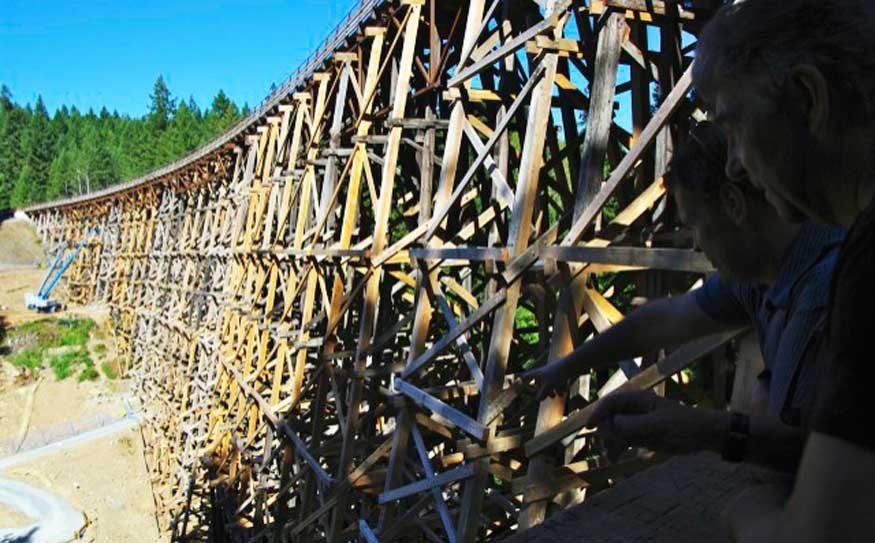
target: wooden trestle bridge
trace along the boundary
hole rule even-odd
[[[121,356],[129,365],[147,412],[143,433],[160,524],[176,540],[251,541],[492,541],[527,527],[603,488],[625,468],[603,462],[580,422],[604,385],[623,378],[604,368],[574,382],[567,393],[539,403],[512,379],[528,366],[552,362],[618,320],[641,299],[689,289],[711,267],[677,223],[659,176],[697,111],[690,101],[690,70],[696,36],[718,2],[653,0],[362,0],[318,51],[249,117],[211,144],[153,173],[109,189],[26,209],[48,247],[76,243],[92,225],[100,227],[65,278],[69,302],[108,304]],[[671,376],[715,350],[727,339],[723,336],[648,357],[625,387],[680,387]],[[631,122],[618,122],[617,111],[630,112]]]

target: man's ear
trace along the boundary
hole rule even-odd
[[[823,134],[827,127],[830,115],[830,103],[829,90],[826,79],[819,69],[809,64],[797,65],[792,69],[789,79],[790,84],[794,87],[794,92],[800,101],[799,105],[805,113],[809,128],[813,134]]]
[[[748,204],[744,192],[734,183],[728,182],[721,185],[719,189],[719,197],[721,209],[726,216],[736,225],[742,225],[748,218]]]

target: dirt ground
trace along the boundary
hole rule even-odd
[[[161,540],[156,526],[153,501],[139,430],[134,428],[5,470],[3,476],[25,482],[57,494],[85,513],[90,522],[83,541],[149,543]],[[68,437],[71,422],[74,428],[99,418],[111,419],[124,417],[126,409],[137,409],[130,382],[124,379],[108,379],[102,372],[98,380],[79,382],[75,377],[58,381],[49,369],[41,370],[39,382],[32,376],[22,378],[22,370],[13,366],[0,356],[0,456],[7,456],[14,451],[3,448],[19,440],[30,394],[33,398],[26,439]],[[46,272],[32,265],[45,260],[32,228],[24,221],[8,220],[0,224],[0,320],[6,328],[47,317],[24,307],[24,293],[36,291]],[[51,317],[76,316],[91,318],[98,324],[98,330],[106,328],[108,311],[99,307],[72,307]],[[32,521],[8,507],[0,506],[0,526],[14,527],[27,525]],[[88,345],[96,364],[114,358],[114,346],[109,335],[98,340],[107,348],[105,354],[96,355],[93,349],[94,340]]]
[[[6,320],[6,327],[44,318],[46,316],[27,309],[24,304],[25,294],[36,291],[46,273],[46,269],[28,268],[20,267],[12,269],[8,268],[4,269],[0,262],[0,313]]]
[[[28,517],[20,513],[16,510],[4,505],[0,505],[0,526],[8,528],[21,528],[33,524],[35,520]]]
[[[0,222],[0,253],[3,265],[8,267],[15,266],[33,266],[45,262],[46,255],[30,222],[26,220],[13,218]]]
[[[130,384],[127,380],[110,380],[103,378],[96,381],[77,382],[74,377],[60,381],[56,380],[50,371],[42,371],[43,379],[35,391],[29,427],[25,440],[48,439],[54,434],[63,438],[72,422],[74,429],[103,418],[107,420],[124,417],[128,408],[135,409],[136,405],[129,392]],[[13,379],[0,380],[0,457],[15,452],[8,449],[7,439],[14,436],[19,437],[21,422],[27,407],[27,397],[34,385],[16,386]],[[10,366],[4,363],[7,370]]]
[[[131,384],[125,379],[107,379],[102,373],[98,380],[80,382],[73,377],[58,381],[50,370],[44,370],[40,373],[41,379],[34,395],[29,426],[27,434],[33,438],[44,434],[47,438],[54,434],[60,434],[72,422],[76,426],[92,422],[99,417],[114,418],[124,417],[127,409],[135,409],[136,403],[130,390]],[[27,409],[27,398],[36,384],[33,378],[23,379],[21,370],[8,363],[0,355],[0,456],[14,452],[8,449],[8,437],[17,436]],[[36,289],[44,274],[43,270],[15,270],[0,271],[0,313],[7,328],[48,317],[23,307],[23,292]],[[90,318],[98,323],[98,328],[105,330],[108,313],[104,308],[72,307],[65,311],[53,314],[52,317],[77,316]],[[108,351],[103,355],[91,354],[98,363],[114,356],[112,338],[107,337],[91,343],[103,343]]]
[[[89,522],[82,540],[87,542],[112,543],[116,542],[149,543],[161,541],[154,517],[154,505],[143,457],[142,443],[138,428],[117,433],[113,436],[81,445],[27,464],[6,470],[4,476],[44,489],[64,498],[75,508],[84,512]],[[7,524],[5,516],[0,511],[0,524]]]

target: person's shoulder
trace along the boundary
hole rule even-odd
[[[815,250],[819,249],[821,259],[826,258],[830,253],[839,249],[846,237],[847,231],[839,227],[820,224],[812,222],[806,222],[802,228],[802,235],[807,241],[808,247]]]
[[[719,272],[716,272],[707,278],[702,288],[710,290],[710,293],[718,293],[726,295],[743,296],[761,296],[769,287],[761,283],[749,281],[735,281],[721,276]]]
[[[840,253],[847,236],[847,231],[841,228],[811,223],[806,223],[805,228],[807,237],[813,241],[811,249],[817,254],[812,266],[806,272],[810,285],[818,289],[820,284],[829,284],[839,258]]]
[[[694,298],[701,310],[714,320],[720,322],[736,324],[747,322],[754,313],[762,293],[755,290],[753,283],[740,283],[729,281],[715,273],[706,279],[702,287],[693,291]]]
[[[826,252],[800,279],[794,291],[795,298],[801,301],[797,304],[797,308],[822,309],[829,305],[831,287],[836,269],[839,256],[838,250]]]

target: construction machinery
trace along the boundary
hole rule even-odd
[[[95,227],[89,229],[80,241],[70,253],[66,255],[67,247],[63,244],[55,256],[50,262],[47,273],[41,283],[37,293],[29,293],[25,295],[25,305],[30,309],[46,313],[58,311],[63,309],[63,305],[59,300],[53,299],[50,296],[63,274],[68,268],[91,236],[97,234],[99,229]]]

